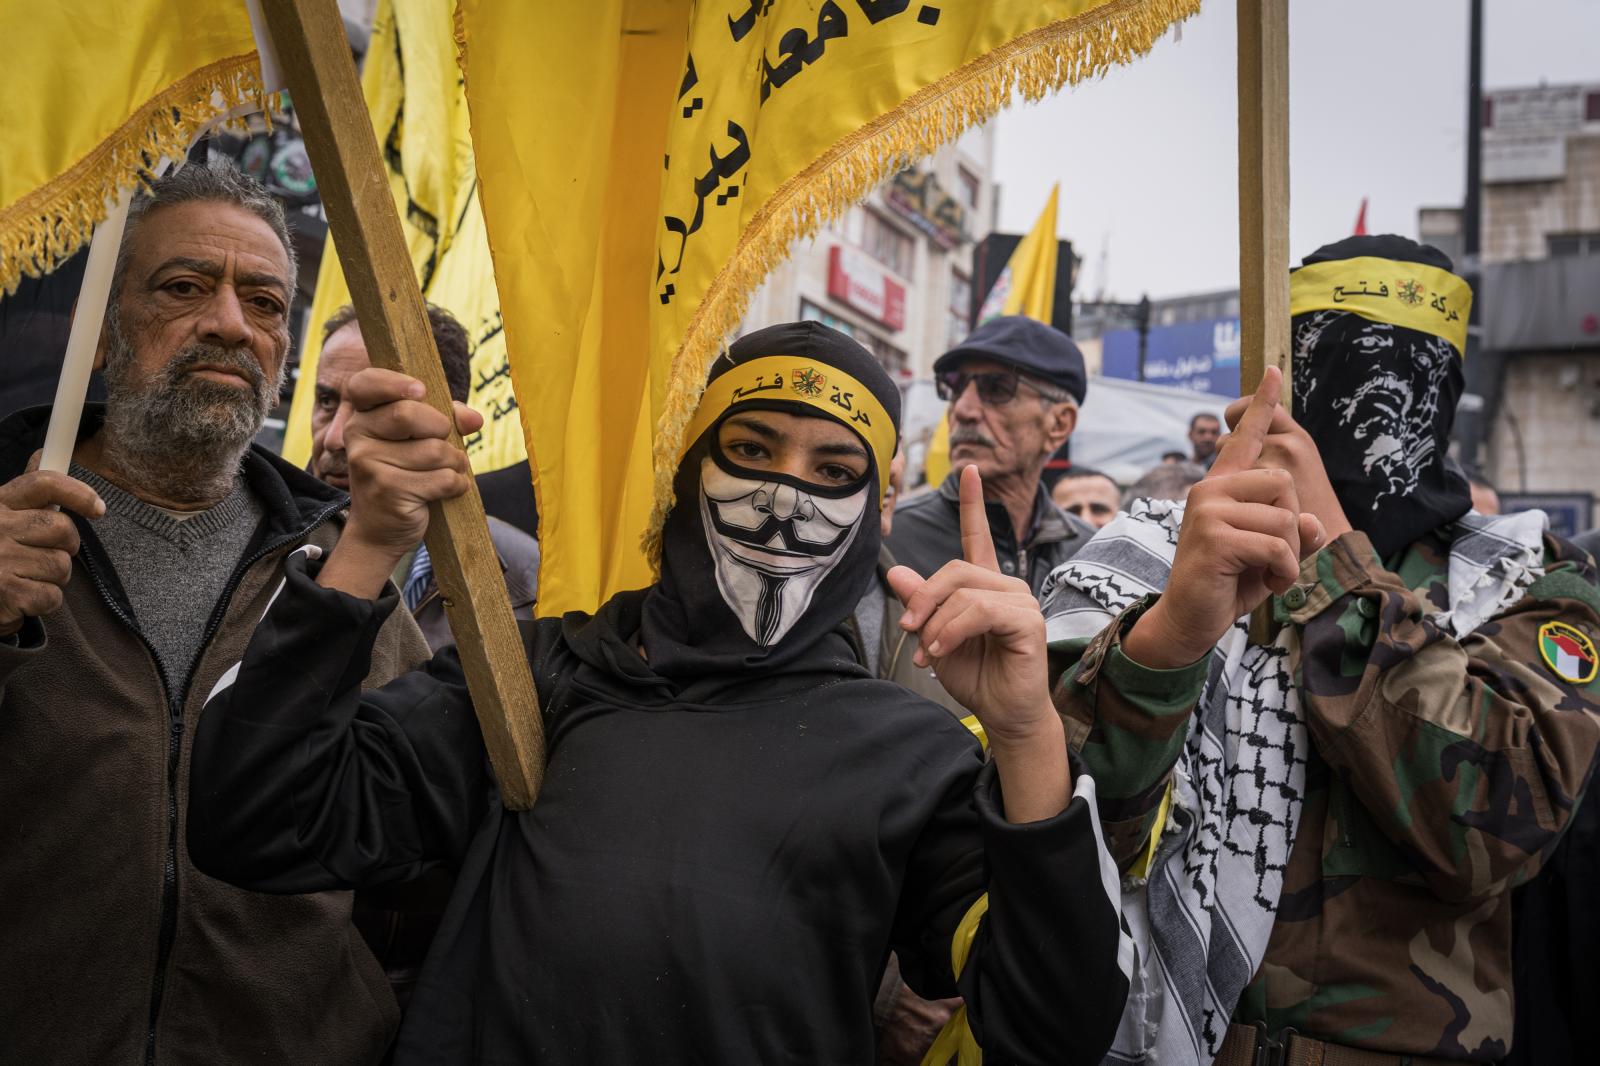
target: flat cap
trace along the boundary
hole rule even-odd
[[[1084,358],[1077,344],[1064,333],[1039,321],[1023,316],[1002,316],[986,321],[962,342],[939,357],[932,366],[935,375],[954,368],[964,361],[972,359],[986,359],[1010,365],[1032,376],[1055,385],[1068,393],[1080,404],[1085,400],[1087,385]]]

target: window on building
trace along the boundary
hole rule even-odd
[[[957,170],[959,198],[961,202],[969,212],[977,212],[981,189],[981,179],[964,167],[958,166]]]
[[[1600,255],[1600,230],[1587,232],[1555,233],[1546,234],[1547,252],[1550,257],[1568,257],[1590,255]]]
[[[874,211],[863,211],[861,246],[870,256],[905,278],[910,276],[914,251],[914,241]]]
[[[1585,97],[1586,122],[1600,122],[1600,92],[1588,92]]]
[[[909,366],[906,353],[871,331],[832,314],[825,309],[803,298],[800,303],[799,319],[819,322],[851,337],[874,354],[889,373],[897,377]]]
[[[970,331],[968,326],[971,309],[972,288],[970,279],[959,270],[953,270],[951,276],[950,295],[948,309],[947,332],[947,347],[953,347],[965,339]]]

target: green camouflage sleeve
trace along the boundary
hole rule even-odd
[[[1135,602],[1090,641],[1052,644],[1052,664],[1062,666],[1053,696],[1066,726],[1069,741],[1096,782],[1099,812],[1109,851],[1124,871],[1138,859],[1146,846],[1172,770],[1185,742],[1189,718],[1200,696],[1210,662],[1210,655],[1187,667],[1171,670],[1147,669],[1122,653],[1120,638],[1157,597],[1150,596]]]
[[[1555,559],[1521,600],[1460,641],[1430,620],[1421,593],[1381,565],[1364,533],[1349,533],[1306,561],[1298,584],[1277,602],[1278,617],[1300,626],[1300,681],[1310,731],[1321,755],[1336,771],[1329,808],[1338,826],[1329,862],[1369,874],[1388,868],[1396,878],[1420,877],[1439,898],[1461,902],[1499,892],[1533,874],[1542,856],[1555,844],[1581,797],[1600,741],[1600,682],[1595,679],[1594,643],[1600,631],[1600,592],[1587,565]],[[1573,652],[1566,660],[1549,638],[1562,635]]]

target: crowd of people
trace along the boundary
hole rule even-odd
[[[713,366],[680,458],[654,585],[614,596],[594,614],[536,619],[538,541],[526,531],[490,520],[549,739],[544,788],[531,811],[502,804],[422,541],[431,503],[464,493],[472,473],[449,431],[473,432],[465,333],[445,311],[429,309],[455,417],[427,405],[415,380],[370,365],[353,309],[322,322],[310,467],[300,470],[253,442],[283,383],[297,262],[280,207],[230,167],[189,165],[134,200],[98,356],[108,400],[86,412],[69,474],[36,470],[48,409],[10,414],[0,436],[0,1063],[950,1063],[1189,1063],[1396,1066],[1579,1056],[1583,1008],[1544,994],[1557,954],[1595,975],[1572,938],[1593,935],[1548,902],[1594,863],[1584,795],[1600,748],[1600,582],[1591,553],[1549,532],[1538,512],[1502,515],[1446,454],[1464,357],[1457,330],[1413,311],[1320,306],[1317,289],[1352,260],[1423,280],[1459,307],[1470,294],[1438,251],[1398,237],[1355,237],[1317,250],[1294,275],[1293,402],[1274,367],[1221,418],[1196,415],[1184,450],[1127,486],[1088,468],[1042,480],[1090,399],[1082,355],[1068,336],[1025,317],[991,319],[933,363],[950,424],[950,479],[898,504],[900,391],[872,354],[816,321],[777,325],[736,338]],[[758,376],[798,382],[813,368],[852,388],[863,422],[816,390],[744,390]]]

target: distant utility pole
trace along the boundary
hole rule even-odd
[[[1482,71],[1483,0],[1470,0],[1469,60],[1466,138],[1466,183],[1462,214],[1462,263],[1457,266],[1473,293],[1464,358],[1465,393],[1459,410],[1465,424],[1458,433],[1461,463],[1469,470],[1476,470],[1479,464],[1479,450],[1490,428],[1485,392],[1491,388],[1492,369],[1482,357],[1481,307],[1483,302],[1481,259],[1482,189],[1481,155],[1484,103]]]
[[[1143,383],[1146,379],[1146,370],[1151,313],[1151,303],[1148,295],[1144,295],[1136,306],[1135,314],[1139,336],[1138,349],[1138,380]]]
[[[1481,156],[1483,111],[1482,50],[1483,0],[1470,0],[1469,69],[1466,157],[1466,186],[1463,213],[1463,248],[1466,270],[1477,274],[1481,245]],[[1475,325],[1478,316],[1474,313],[1471,320]]]

